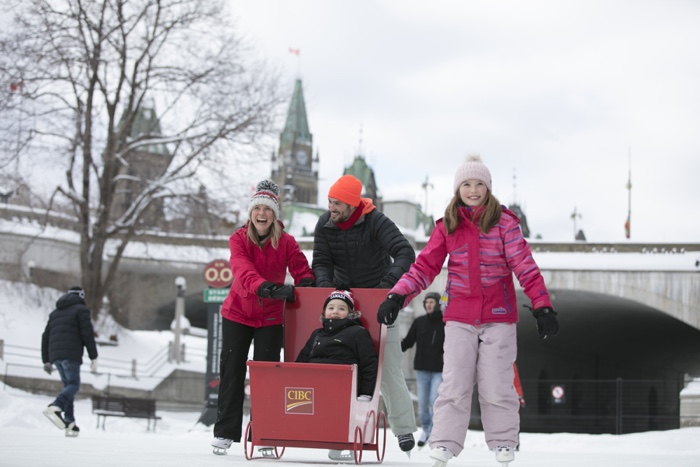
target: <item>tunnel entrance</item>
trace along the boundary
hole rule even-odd
[[[521,307],[518,328],[518,366],[526,404],[521,409],[521,432],[627,433],[678,428],[680,424],[680,392],[683,388],[686,375],[700,376],[700,330],[660,311],[638,302],[609,295],[573,290],[551,290],[560,325],[559,335],[543,341],[537,335],[535,321],[527,309]],[[481,429],[478,399],[474,397],[470,428]],[[530,303],[527,298],[519,291],[519,303]]]

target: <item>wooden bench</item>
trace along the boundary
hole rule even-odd
[[[100,428],[100,419],[102,419],[102,428],[104,431],[106,418],[111,416],[118,417],[139,418],[146,419],[148,423],[147,430],[151,431],[151,422],[155,432],[156,423],[161,417],[156,415],[156,401],[152,399],[133,398],[114,395],[92,395],[92,412],[97,415],[97,427]]]

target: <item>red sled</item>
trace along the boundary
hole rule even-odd
[[[382,462],[385,454],[387,421],[385,413],[379,410],[379,399],[385,336],[385,327],[377,322],[376,315],[379,305],[386,299],[386,289],[352,289],[355,301],[355,310],[361,311],[361,324],[369,331],[378,354],[377,380],[372,399],[368,401],[357,401],[357,365],[296,363],[296,358],[314,329],[321,327],[320,318],[325,300],[333,290],[332,288],[295,288],[296,299],[294,303],[286,303],[284,315],[284,362],[248,361],[250,388],[251,420],[246,427],[244,446],[246,460],[254,459],[255,446],[274,448],[274,457],[280,458],[287,447],[311,448],[352,451],[355,464],[362,463],[363,451],[375,451],[378,463]]]

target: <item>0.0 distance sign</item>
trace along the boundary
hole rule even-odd
[[[219,259],[211,262],[206,265],[204,271],[204,279],[207,285],[213,288],[222,288],[229,287],[233,280],[232,272],[231,270],[229,261],[224,259]]]

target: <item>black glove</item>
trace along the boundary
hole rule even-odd
[[[50,375],[52,374],[53,370],[52,364],[47,362],[48,363],[44,363],[43,366],[44,371]]]
[[[276,284],[272,282],[265,282],[257,289],[257,295],[263,298],[286,300],[291,303],[295,301],[294,286],[292,285]]]
[[[379,307],[377,315],[377,321],[381,324],[390,325],[394,323],[398,316],[399,311],[403,306],[406,297],[398,294],[389,294],[386,299]]]
[[[540,339],[545,339],[548,337],[556,335],[558,331],[558,322],[556,317],[557,313],[550,307],[542,307],[533,310],[529,305],[522,305],[530,310],[537,321],[537,328]]]
[[[313,278],[305,277],[300,280],[297,286],[298,287],[315,287],[316,285],[315,281]]]

